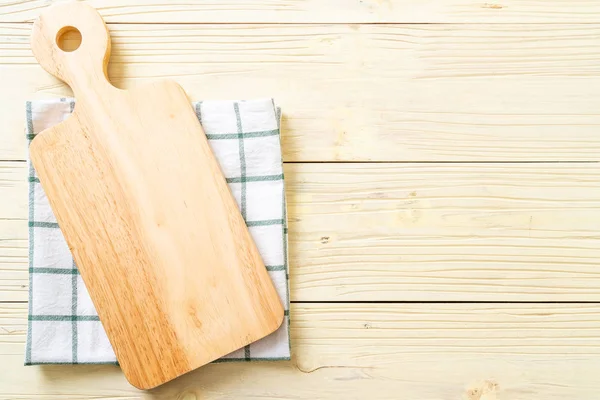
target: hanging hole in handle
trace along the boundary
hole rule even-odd
[[[61,29],[57,34],[56,39],[56,43],[59,48],[63,51],[67,52],[71,52],[77,50],[80,46],[82,41],[82,37],[81,33],[77,28],[70,26],[66,26]]]

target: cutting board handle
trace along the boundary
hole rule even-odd
[[[65,82],[73,89],[76,97],[81,93],[92,90],[97,91],[99,86],[112,87],[108,81],[107,70],[108,61],[110,56],[110,36],[107,28],[102,18],[97,11],[85,2],[70,2],[68,3],[60,3],[47,8],[34,23],[31,41],[31,45],[34,56],[46,71]],[[72,51],[63,50],[59,46],[59,39],[65,32],[74,29],[78,30],[81,34],[81,42],[78,48]]]

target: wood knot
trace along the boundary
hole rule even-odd
[[[492,380],[485,380],[471,384],[467,390],[465,396],[462,397],[466,400],[497,400],[497,394],[499,390],[499,384]]]
[[[485,3],[482,7],[482,8],[495,9],[503,9],[504,7],[503,5],[497,4]]]

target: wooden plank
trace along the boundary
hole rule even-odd
[[[543,164],[285,164],[290,230],[290,249],[291,299],[297,301],[432,301],[600,301],[600,276],[597,271],[600,258],[599,226],[600,216],[600,165],[592,163]],[[27,218],[25,163],[0,163],[0,239],[0,289],[0,300],[27,300]]]
[[[110,27],[113,37],[113,59],[109,73],[115,85],[125,88],[166,77],[176,79],[193,99],[274,97],[283,108],[283,147],[285,161],[534,161],[597,160],[600,153],[600,113],[600,64],[595,49],[600,46],[600,24],[575,25],[238,25],[161,25],[117,24]],[[3,89],[0,113],[4,134],[0,135],[0,160],[23,160],[25,152],[23,103],[26,99],[69,95],[69,91],[37,65],[29,50],[29,27],[25,24],[1,24],[0,29],[0,47],[3,53],[0,66],[0,85]]]
[[[28,282],[27,269],[28,271],[28,260],[27,217],[28,213],[27,202],[27,172],[25,162],[0,162],[0,301],[12,301],[27,300]]]
[[[248,399],[398,399],[399,392],[415,399],[518,400],[594,399],[600,388],[597,376],[600,369],[600,306],[587,304],[494,304],[365,304],[361,305],[341,304],[294,304],[291,309],[293,358],[292,362],[230,363],[209,365],[150,392],[140,392],[127,384],[117,366],[22,366],[26,324],[26,304],[0,304],[0,398],[21,399],[205,399],[243,398]]]
[[[28,256],[27,221],[21,217],[18,219],[3,216],[0,220],[0,301],[20,301],[27,300],[28,296]],[[26,208],[26,200],[21,199],[20,204],[25,203]],[[3,194],[6,190],[0,190]]]
[[[166,0],[92,0],[91,4],[96,7],[108,22],[173,23],[185,22],[204,23],[224,22],[237,23],[243,22],[294,23],[388,23],[392,22],[411,23],[464,23],[483,22],[487,23],[562,22],[597,22],[600,16],[600,5],[595,0],[580,0],[576,2],[533,0],[491,0],[487,1],[453,0],[366,0],[358,1],[336,0],[266,0],[249,2],[244,0],[229,0],[214,2],[195,0],[173,3]],[[0,22],[17,22],[30,21],[37,17],[43,7],[62,0],[0,0]]]
[[[328,166],[312,165],[293,165],[286,176],[290,202],[291,260],[295,299],[425,301],[598,300],[600,292],[598,269],[600,258],[599,228],[600,214],[600,169],[598,164],[438,164],[375,165],[355,164]]]

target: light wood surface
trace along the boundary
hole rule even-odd
[[[283,147],[290,225],[292,362],[211,364],[146,394],[129,386],[118,367],[88,366],[22,367],[27,293],[27,253],[24,116],[24,100],[70,95],[69,88],[41,70],[29,50],[30,23],[51,0],[0,0],[0,239],[0,303],[0,321],[0,399],[285,399],[530,400],[597,399],[598,394],[600,320],[598,271],[600,244],[598,230],[600,72],[598,64],[600,2],[595,1],[345,0],[207,1],[91,0],[108,22],[113,39],[113,58],[107,74],[118,88],[133,88],[163,77],[178,81],[193,100],[273,96],[283,108]],[[384,300],[422,303],[381,304]]]
[[[252,22],[287,23],[384,23],[394,22],[415,23],[507,23],[514,22],[553,23],[562,22],[593,23],[598,22],[600,15],[600,5],[594,0],[563,1],[559,0],[359,0],[258,0],[250,2],[243,0],[227,0],[215,2],[200,0],[173,3],[168,0],[90,0],[90,4],[97,8],[107,22],[166,23],[219,23],[226,22],[243,23]],[[45,6],[66,0],[0,0],[0,22],[19,22],[32,21]]]
[[[284,319],[283,306],[194,112],[184,92],[175,82],[164,80],[131,90],[121,90],[112,86],[105,75],[110,52],[110,38],[106,27],[96,10],[84,3],[65,3],[48,8],[34,24],[31,42],[33,53],[44,69],[69,84],[77,100],[73,114],[63,122],[38,134],[30,144],[31,160],[122,369],[129,382],[141,389],[153,388],[260,339],[275,331]],[[81,32],[81,46],[72,52],[62,51],[56,40],[64,29],[74,27]]]
[[[8,304],[0,307],[0,355],[7,361],[0,364],[0,386],[6,394],[16,394],[10,399],[159,399],[164,400],[239,399],[383,399],[532,400],[595,399],[600,388],[597,377],[600,360],[600,307],[596,305],[529,304],[525,306],[505,304],[482,305],[477,304],[294,304],[291,309],[291,331],[294,358],[291,362],[225,363],[209,365],[147,393],[137,391],[126,382],[116,366],[46,366],[34,368],[21,366],[25,334],[26,304]]]
[[[285,161],[598,161],[600,152],[600,113],[600,69],[596,49],[600,47],[600,25],[525,24],[509,25],[245,25],[234,24],[212,25],[116,24],[110,26],[114,49],[108,73],[116,87],[131,88],[163,78],[171,78],[179,82],[193,100],[274,97],[283,108],[292,110],[283,120],[283,148]],[[28,41],[30,27],[26,24],[1,24],[0,39],[5,56],[0,67],[0,88],[13,100],[0,110],[0,120],[8,129],[0,138],[0,159],[23,160],[27,145],[21,131],[24,123],[23,103],[26,99],[69,95],[67,88],[42,70],[30,53]]]

